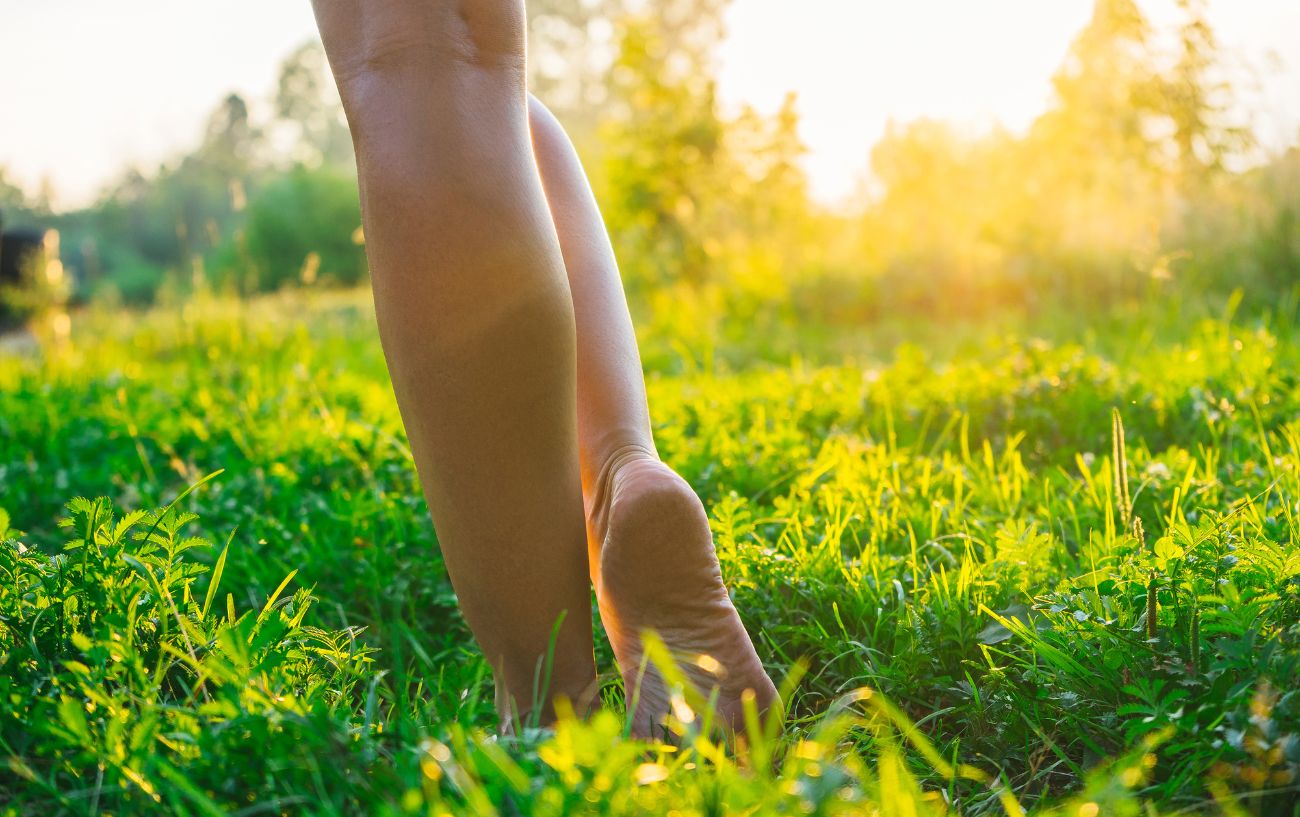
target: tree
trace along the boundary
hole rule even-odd
[[[654,13],[629,16],[620,23],[619,52],[610,76],[613,95],[602,130],[607,148],[607,217],[614,233],[630,246],[625,254],[632,278],[642,281],[686,279],[699,283],[707,277],[712,236],[699,227],[717,201],[718,176],[722,169],[723,125],[717,113],[710,52],[699,45],[715,27],[706,12],[693,17],[680,14],[681,7],[695,4],[677,0],[656,8]],[[710,10],[720,26],[722,3],[714,3]]]
[[[1173,124],[1177,167],[1182,188],[1188,192],[1204,183],[1210,175],[1224,168],[1224,161],[1253,147],[1253,135],[1249,129],[1231,121],[1229,111],[1234,92],[1232,84],[1223,71],[1221,50],[1216,36],[1206,17],[1204,0],[1177,0],[1185,20],[1179,30],[1177,59],[1163,86],[1165,109]]]
[[[337,284],[354,284],[363,278],[366,268],[364,249],[354,238],[361,222],[355,177],[350,170],[326,167],[311,169],[298,166],[267,184],[251,202],[243,238],[232,250],[236,252],[226,271],[245,292],[274,289],[300,279],[309,284],[318,278]]]
[[[810,222],[806,178],[800,163],[804,148],[798,134],[798,118],[793,96],[770,118],[748,108],[731,117],[721,113],[714,80],[716,47],[723,41],[728,0],[667,0],[620,20],[617,57],[610,72],[610,97],[601,131],[605,152],[602,200],[631,287],[682,283],[696,289],[726,285],[741,300],[778,299],[810,243],[805,234]]]
[[[248,103],[239,94],[231,93],[210,114],[206,125],[204,138],[193,158],[211,170],[232,179],[246,177],[254,166],[260,161],[263,144],[263,132],[251,124]]]
[[[274,103],[277,120],[295,130],[294,157],[296,161],[311,165],[350,166],[353,159],[352,143],[337,91],[333,85],[323,49],[318,41],[312,40],[300,46],[281,63]]]
[[[16,219],[25,215],[31,208],[24,190],[15,182],[9,178],[7,168],[0,166],[0,221],[6,221],[11,223]]]
[[[630,11],[630,0],[531,0],[527,5],[529,20],[529,87],[557,116],[582,151],[591,153],[596,147],[594,137],[603,107],[608,104],[611,93],[608,74],[617,54],[615,21],[623,19]]]
[[[1096,0],[1093,16],[1072,44],[1065,63],[1053,78],[1056,101],[1032,126],[1021,157],[1030,192],[1025,205],[1059,262],[1075,266],[1077,278],[1089,274],[1125,277],[1132,269],[1114,262],[1128,253],[1135,261],[1158,255],[1160,231],[1170,198],[1168,124],[1162,97],[1163,79],[1153,44],[1153,28],[1133,0]]]

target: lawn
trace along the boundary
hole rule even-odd
[[[906,815],[1217,813],[1300,816],[1300,339],[1293,305],[1238,316],[1233,299],[1201,313],[1172,306],[1124,312],[1089,331],[989,329],[902,347],[848,337],[797,356],[735,344],[695,355],[662,336],[645,337],[651,403],[661,452],[702,494],[736,604],[789,703],[783,732],[728,750],[707,739],[684,709],[676,747],[624,741],[620,694],[607,644],[597,647],[609,705],[596,719],[506,741],[493,738],[491,678],[459,617],[418,488],[364,292],[298,293],[246,302],[207,300],[146,312],[78,315],[69,344],[0,352],[0,631],[0,814],[827,814]]]

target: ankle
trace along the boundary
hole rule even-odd
[[[605,513],[611,500],[618,473],[630,463],[648,461],[659,462],[659,457],[652,444],[648,445],[641,442],[627,442],[612,447],[597,460],[599,466],[595,476],[585,493],[585,503],[588,521],[592,521]]]

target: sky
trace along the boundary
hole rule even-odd
[[[997,123],[1020,130],[1042,111],[1050,98],[1050,77],[1092,9],[1090,0],[733,0],[719,63],[719,93],[729,110],[747,104],[773,112],[788,92],[796,92],[813,191],[826,202],[852,195],[866,176],[869,151],[888,123],[927,116],[982,129]],[[85,204],[129,162],[148,169],[195,144],[208,112],[231,90],[255,101],[269,97],[281,58],[316,33],[308,0],[116,0],[106,3],[84,0],[0,1],[0,165],[31,191],[48,179],[61,208]],[[1297,0],[1209,0],[1210,19],[1234,63],[1251,67],[1243,106],[1267,147],[1277,148],[1295,142],[1300,132],[1300,4]],[[1142,0],[1143,9],[1157,22],[1172,20],[1173,0]]]

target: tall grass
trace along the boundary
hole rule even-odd
[[[13,813],[770,814],[1126,814],[1200,810],[1293,816],[1300,756],[1300,553],[1295,546],[1300,496],[1299,352],[1290,315],[1153,320],[1095,339],[1010,336],[941,354],[916,345],[854,362],[737,365],[739,357],[657,356],[648,381],[661,452],[704,496],[733,597],[775,677],[787,678],[785,730],[727,752],[682,708],[677,747],[624,741],[611,655],[600,643],[607,709],[598,718],[508,740],[493,739],[490,678],[461,621],[431,533],[363,297],[338,295],[192,304],[176,312],[88,317],[67,347],[0,359],[0,506],[8,511],[0,556],[1,808]],[[163,512],[186,488],[225,469]]]

